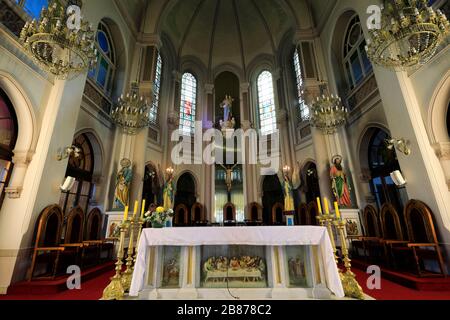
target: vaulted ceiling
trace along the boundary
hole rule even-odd
[[[312,11],[313,18],[316,25],[323,24],[337,0],[125,0],[116,0],[127,12],[128,18],[136,23],[135,29],[139,30],[141,23],[153,25],[153,32],[167,35],[180,58],[188,56],[193,56],[201,60],[204,65],[210,69],[223,64],[233,64],[244,70],[256,56],[267,54],[274,57],[284,36],[288,33],[304,28],[305,24],[305,17],[309,17],[308,10]],[[142,16],[147,10],[147,17]]]

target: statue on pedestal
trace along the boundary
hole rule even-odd
[[[350,194],[350,187],[349,187],[346,174],[344,172],[342,165],[342,156],[337,155],[332,158],[333,165],[330,171],[330,176],[332,183],[332,189],[336,200],[340,206],[350,208],[348,207],[352,207],[352,202]]]
[[[114,195],[115,197],[113,205],[113,209],[124,210],[127,205],[129,205],[129,197],[130,185],[132,181],[132,174],[131,161],[125,158],[121,160],[120,164],[122,168],[118,173],[116,178],[115,191]]]
[[[236,123],[234,118],[232,114],[232,104],[234,100],[231,96],[227,95],[226,95],[224,100],[221,104],[220,107],[224,109],[224,116],[223,120],[220,120],[220,125],[222,130],[233,129],[235,128]]]
[[[166,212],[169,208],[173,210],[176,191],[176,187],[174,181],[174,171],[171,167],[165,170],[167,175],[167,180],[164,181],[163,188],[163,206]]]
[[[284,195],[284,211],[285,215],[291,215],[291,216],[295,215],[294,190],[300,188],[299,169],[299,163],[297,163],[298,167],[294,171],[292,178],[290,177],[291,169],[288,165],[284,166],[282,172],[282,177],[280,178],[280,182],[282,186]]]

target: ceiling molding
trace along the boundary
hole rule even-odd
[[[212,24],[212,29],[210,42],[210,46],[208,60],[208,74],[210,75],[212,71],[212,64],[213,54],[215,39],[215,34],[217,26],[217,22],[219,14],[221,2],[221,0],[216,0],[216,5],[214,17]]]
[[[119,0],[114,0],[114,4],[115,4],[121,16],[124,20],[125,24],[129,29],[133,36],[137,39],[139,34],[139,32],[138,28],[136,24],[136,21],[130,16],[129,11],[124,4],[124,2]]]
[[[241,51],[241,56],[242,68],[244,73],[244,77],[248,76],[247,75],[246,68],[246,64],[244,47],[242,35],[241,23],[240,22],[239,14],[237,9],[236,0],[233,0],[232,3],[233,8],[235,16],[235,19],[238,31],[239,37],[239,43]]]

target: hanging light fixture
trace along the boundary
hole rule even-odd
[[[127,96],[121,95],[118,100],[118,104],[111,112],[111,118],[117,126],[121,127],[125,134],[135,135],[144,128],[148,128],[151,125],[150,114],[151,103],[142,96],[138,97],[139,89],[137,83],[132,83],[131,88],[131,92],[125,95]]]
[[[331,94],[331,96],[322,95],[315,100],[310,107],[310,122],[311,126],[317,128],[325,134],[334,134],[337,130],[339,128],[345,125],[347,120],[348,114],[348,110],[342,105],[342,101],[340,97]]]
[[[404,70],[414,66],[426,64],[435,54],[439,46],[444,42],[450,31],[449,21],[445,15],[441,10],[435,10],[428,4],[428,0],[385,0],[385,4],[382,10],[381,29],[375,29],[369,30],[371,38],[368,42],[366,50],[371,61],[376,64],[389,69],[398,70]]]
[[[97,61],[97,51],[95,48],[95,33],[90,25],[82,19],[80,9],[81,1],[69,1],[67,5],[63,5],[59,0],[50,0],[48,8],[43,8],[39,20],[34,20],[26,23],[20,34],[20,40],[25,50],[33,59],[37,64],[48,72],[54,75],[59,79],[64,79],[73,78],[93,67]]]

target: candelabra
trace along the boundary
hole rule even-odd
[[[149,127],[151,123],[150,116],[150,111],[151,105],[148,100],[144,99],[144,97],[138,97],[138,87],[136,83],[132,83],[131,95],[129,92],[126,96],[122,95],[118,100],[118,104],[111,112],[111,117],[115,124],[122,128],[126,134],[135,135],[141,130]]]
[[[345,235],[345,231],[346,223],[340,219],[336,218],[337,219],[332,219],[333,223],[337,230],[339,234],[341,243],[341,248],[343,259],[342,257],[346,271],[344,272],[340,272],[340,275],[344,290],[346,296],[349,297],[364,300],[365,298],[363,291],[361,287],[356,280],[355,275],[351,270],[351,260],[349,257],[349,253],[347,245],[347,240]]]
[[[124,292],[128,292],[131,286],[132,276],[133,276],[134,264],[134,232],[136,221],[135,223],[134,217],[130,222],[130,234],[129,243],[127,251],[126,265],[126,269],[122,275],[121,279],[122,285]]]
[[[103,293],[102,300],[122,300],[124,296],[125,292],[122,282],[122,269],[124,254],[124,247],[125,235],[126,231],[130,228],[130,221],[126,220],[120,225],[120,237],[119,248],[117,256],[116,268],[115,269],[116,273],[111,280],[110,284],[104,289]]]
[[[428,5],[428,0],[386,0],[385,5],[382,11],[381,28],[369,30],[372,39],[368,39],[368,44],[366,48],[368,55],[372,62],[383,67],[396,70],[403,70],[418,65],[427,63],[435,54],[439,46],[444,42],[450,31],[449,22],[444,14],[439,10],[435,11],[432,7]]]
[[[348,114],[348,110],[342,104],[341,98],[332,94],[331,96],[327,96],[323,95],[315,100],[312,104],[310,108],[310,123],[312,127],[315,127],[322,131],[325,134],[334,134],[338,128],[344,126],[346,123]]]
[[[320,225],[327,228],[328,233],[332,246],[335,261],[338,266],[338,261],[337,250],[335,240],[333,234],[332,228],[333,222],[333,216],[329,214],[322,214],[316,217],[316,218],[319,222]],[[340,269],[338,268],[339,273],[341,273]]]
[[[74,77],[84,72],[95,65],[97,61],[97,50],[95,47],[95,33],[91,25],[82,19],[79,5],[63,5],[60,0],[50,0],[48,9],[43,8],[38,21],[34,19],[30,22],[26,23],[20,34],[20,40],[25,50],[33,59],[38,65],[55,76],[60,79],[66,79]]]

